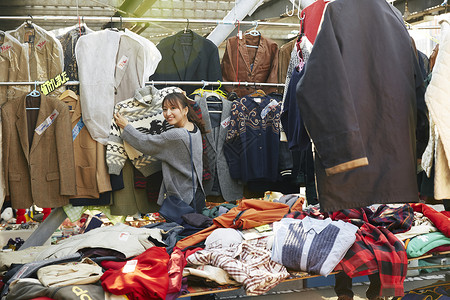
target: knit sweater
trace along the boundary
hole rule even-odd
[[[153,86],[146,86],[136,91],[134,98],[129,99],[118,103],[115,107],[115,113],[118,112],[128,120],[130,125],[143,134],[159,134],[172,127],[165,120],[162,113],[162,102],[163,98],[161,92]],[[122,129],[112,119],[111,128],[107,144],[106,159],[110,174],[119,175],[128,157],[139,171],[146,177],[156,172],[161,170],[161,163],[154,158],[135,149],[121,138]]]
[[[162,205],[164,198],[164,194],[171,196],[175,196],[190,204],[193,198],[192,175],[191,157],[190,150],[190,134],[192,139],[192,156],[194,167],[194,180],[195,187],[200,187],[204,193],[202,182],[202,176],[203,164],[202,159],[203,147],[201,134],[199,129],[194,133],[189,133],[186,129],[182,128],[173,128],[156,135],[144,134],[140,132],[129,123],[124,129],[121,135],[122,139],[128,142],[131,146],[145,154],[162,161],[163,182],[157,204]]]

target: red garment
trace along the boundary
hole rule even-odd
[[[130,260],[121,268],[116,270],[110,269],[105,272],[100,279],[104,290],[116,295],[126,295],[132,300],[166,299],[169,281],[168,270],[169,255],[167,253],[165,248],[159,247],[153,247],[148,249],[143,253]],[[133,263],[136,263],[135,268],[132,267]],[[105,262],[107,266],[109,263]]]
[[[424,216],[428,217],[438,230],[442,232],[445,236],[450,238],[450,217],[445,214],[447,213],[442,213],[437,211],[431,207],[427,206],[426,204],[420,203],[410,203],[411,206],[415,212],[419,212],[424,214]]]
[[[179,248],[175,247],[170,257],[168,265],[168,272],[169,278],[168,289],[167,293],[169,294],[179,292],[182,286],[183,270],[187,263],[184,255]]]
[[[117,270],[122,268],[126,263],[126,261],[102,261],[101,264],[102,267],[107,270],[111,269],[113,270]]]
[[[322,18],[324,10],[326,5],[329,1],[317,0],[303,9],[301,13],[301,17],[304,17],[303,24],[303,31],[305,35],[312,44],[314,44]]]
[[[188,250],[184,251],[184,255],[185,259],[190,255],[200,250],[202,250],[205,248],[198,247],[191,249],[186,249]]]
[[[355,242],[335,269],[335,271],[342,270],[350,277],[362,276],[372,274],[379,272],[381,287],[380,296],[403,296],[404,292],[404,288],[403,283],[406,276],[407,268],[407,256],[406,251],[403,245],[390,231],[383,227],[376,227],[369,223],[364,223],[357,232]]]
[[[434,248],[427,252],[426,254],[430,254],[438,252],[443,252],[450,251],[450,245],[446,244],[448,245],[442,245]]]
[[[281,220],[290,210],[302,210],[302,206],[304,199],[299,197],[295,204],[291,208],[287,205],[283,203],[271,202],[255,199],[245,199],[240,202],[239,206],[232,208],[226,213],[214,219],[214,225],[200,231],[177,242],[176,246],[182,249],[194,245],[203,241],[217,228],[224,228],[247,229],[256,227],[261,225],[268,224]]]

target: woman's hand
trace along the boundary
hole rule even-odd
[[[114,118],[117,125],[122,129],[130,122],[118,112],[114,114]]]

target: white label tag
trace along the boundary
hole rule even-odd
[[[123,69],[127,64],[128,62],[128,57],[124,55],[124,57],[123,55],[117,64],[117,67],[121,69],[122,71]]]
[[[121,232],[119,235],[119,240],[122,241],[127,241],[130,235],[130,233],[128,232]]]
[[[47,41],[43,39],[42,39],[36,44],[36,48],[38,48],[39,50],[43,50],[42,49],[46,43]]]
[[[129,262],[128,260],[122,270],[122,273],[127,273],[134,272],[136,268],[138,260],[130,260]]]
[[[242,39],[243,37],[242,32],[240,29],[238,33],[239,39]]]
[[[26,273],[24,272],[27,271],[29,267],[27,266],[23,266],[19,271],[15,273],[13,278],[21,278],[22,274]]]
[[[12,48],[12,46],[10,42],[8,42],[4,43],[4,44],[0,46],[1,51],[0,52],[1,53],[5,52]]]
[[[40,135],[51,125],[59,114],[59,112],[55,109],[50,116],[45,119],[43,123],[40,124],[35,130],[36,133]]]
[[[229,117],[228,117],[224,120],[221,122],[221,126],[224,128],[228,127],[230,123],[231,117],[230,115]]]
[[[263,118],[264,119],[269,112],[269,111],[275,107],[279,104],[276,100],[273,99],[261,112],[261,118]]]

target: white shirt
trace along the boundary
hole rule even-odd
[[[329,218],[322,220],[316,219],[306,216],[303,220],[284,218],[280,221],[273,224],[274,234],[275,238],[272,250],[272,260],[282,264],[292,269],[314,273],[318,273],[323,276],[330,274],[356,240],[356,232],[358,227],[350,223],[347,223],[341,220],[337,221],[333,221]]]

